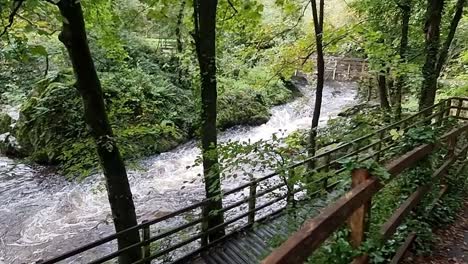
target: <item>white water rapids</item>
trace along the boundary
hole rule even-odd
[[[68,181],[61,175],[46,175],[40,170],[0,155],[0,264],[33,263],[38,260],[46,259],[108,235],[113,232],[112,220],[102,175],[91,176],[81,183]],[[199,153],[196,142],[191,141],[171,151],[145,159],[141,163],[142,169],[129,171],[129,177],[139,220],[154,218],[161,214],[182,208],[202,199],[204,192],[200,167],[186,168],[192,164]],[[265,124],[255,127],[242,126],[230,129],[220,134],[220,141],[269,139],[273,133],[286,129],[286,134],[310,126],[313,102],[312,88],[308,86],[304,89],[305,96],[285,105],[273,107],[271,119]],[[326,86],[324,90],[321,120],[322,125],[330,118],[354,102],[356,94],[355,84],[345,83]],[[223,182],[223,188],[228,191],[241,183],[237,180]]]

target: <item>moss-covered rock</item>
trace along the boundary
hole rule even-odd
[[[259,125],[268,121],[270,117],[269,108],[266,104],[265,100],[261,94],[255,94],[244,91],[231,91],[219,97],[218,106],[218,127],[221,129],[225,129],[237,125]]]
[[[292,76],[290,80],[286,80],[285,78],[281,78],[282,81],[286,89],[290,90],[292,94],[293,97],[298,97],[303,96],[303,94],[300,88],[301,87],[303,87],[309,84],[308,80],[305,77],[301,76]]]
[[[83,119],[82,103],[77,92],[73,87],[73,79],[71,75],[64,73],[42,81],[37,85],[26,102],[24,102],[20,110],[20,116],[16,126],[16,137],[24,152],[28,154],[33,160],[39,163],[50,164],[56,164],[60,155],[68,143],[68,139],[77,138],[87,135],[86,128]]]
[[[11,129],[10,127],[12,123],[12,119],[8,114],[4,113],[0,113],[0,134],[6,133],[10,131]]]
[[[0,135],[0,153],[4,154],[11,157],[24,157],[26,156],[24,152],[19,145],[15,137],[9,132],[1,134]]]

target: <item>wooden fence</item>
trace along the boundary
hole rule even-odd
[[[356,81],[362,79],[368,75],[368,64],[367,60],[359,58],[352,58],[331,56],[327,56],[324,58],[325,64],[325,70],[324,77],[325,81]],[[296,71],[296,75],[300,74],[300,71]],[[312,74],[316,76],[316,71]]]
[[[371,213],[370,203],[373,197],[386,186],[380,180],[374,177],[365,168],[352,171],[352,189],[322,211],[320,215],[311,219],[278,248],[271,253],[262,263],[267,264],[282,263],[286,264],[301,263],[305,262],[314,251],[341,226],[348,222],[351,233],[350,238],[350,244],[357,248],[364,242],[368,224],[366,220]],[[462,136],[467,137],[468,123],[462,125],[443,135],[437,143],[421,145],[389,163],[385,166],[392,178],[398,177],[404,170],[409,168],[439,149],[443,143],[447,146],[448,152],[442,165],[432,173],[432,182],[421,186],[408,197],[381,227],[379,231],[382,243],[390,239],[402,222],[430,190],[435,187],[431,184],[442,178],[453,163],[459,161],[466,162],[466,157],[468,145],[465,141],[456,154],[456,147]],[[454,98],[455,105],[450,103],[455,108],[450,108],[449,112],[461,119],[468,119],[463,111],[468,110],[468,99],[460,98]],[[411,232],[390,263],[398,263],[417,235]],[[353,264],[368,263],[368,255],[356,257]],[[439,197],[446,191],[446,187],[442,186]]]

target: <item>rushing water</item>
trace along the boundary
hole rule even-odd
[[[33,167],[20,163],[5,157],[0,157],[0,264],[8,263],[32,263],[41,259],[46,259],[69,250],[85,243],[90,242],[109,234],[113,231],[113,227],[102,175],[95,175],[80,183],[66,181],[61,175],[46,175]],[[148,219],[187,206],[203,198],[203,186],[200,167],[186,168],[192,164],[200,152],[193,141],[182,145],[174,150],[142,160],[142,169],[129,172],[129,177],[139,220]],[[313,102],[312,89],[308,86],[304,90],[305,96],[285,105],[273,107],[271,119],[265,124],[255,127],[244,126],[233,128],[221,133],[220,140],[252,140],[267,139],[280,130],[290,133],[296,130],[310,126]],[[328,84],[324,91],[321,124],[355,101],[356,91],[355,84]],[[236,180],[223,182],[223,189],[231,189],[240,183]],[[78,259],[75,263],[81,263]]]

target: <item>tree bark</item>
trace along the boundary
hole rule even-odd
[[[440,77],[441,71],[446,61],[449,51],[451,45],[453,40],[459,23],[463,14],[463,9],[466,2],[466,0],[458,0],[455,9],[455,13],[450,25],[449,32],[445,41],[439,53],[436,70],[437,77]]]
[[[390,110],[390,105],[388,99],[387,87],[386,74],[383,70],[379,72],[378,77],[378,88],[380,103],[381,108],[384,110]]]
[[[434,104],[437,87],[437,80],[438,78],[436,68],[438,54],[440,42],[440,28],[442,13],[444,5],[444,0],[428,0],[427,5],[425,29],[425,49],[426,57],[422,72],[423,74],[423,80],[419,102],[419,109],[420,111]]]
[[[406,63],[408,45],[409,23],[411,15],[411,0],[404,0],[399,6],[401,10],[402,20],[401,31],[400,47],[399,49],[400,61],[401,65]],[[399,121],[401,119],[402,107],[402,92],[405,82],[406,77],[404,72],[399,72],[396,82],[393,106],[394,110],[395,121]]]
[[[112,130],[107,117],[101,85],[97,74],[88,44],[84,20],[81,6],[79,1],[69,0],[61,0],[57,5],[64,19],[62,30],[59,36],[60,41],[64,44],[70,57],[76,78],[76,82],[75,86],[81,95],[84,107],[84,114],[86,122],[95,141],[97,146],[97,151],[103,171],[115,228],[118,232],[137,225],[135,209],[124,163],[118,149],[114,139]],[[138,230],[136,230],[118,238],[118,247],[121,249],[140,241]],[[119,256],[119,263],[133,263],[141,258],[140,248],[136,248],[128,251]]]
[[[317,7],[316,0],[311,0],[311,4],[314,24],[316,44],[317,56],[317,82],[316,87],[315,102],[311,126],[309,137],[309,157],[315,156],[316,150],[316,145],[317,129],[319,122],[320,114],[321,110],[324,81],[325,66],[324,62],[323,45],[323,31],[324,9],[324,0],[319,0],[319,9],[317,13]],[[313,160],[309,164],[309,168],[315,167]]]
[[[175,30],[176,38],[176,49],[178,53],[181,53],[183,50],[182,37],[181,30],[184,16],[184,12],[186,3],[186,0],[182,0],[180,4],[179,12],[177,18],[177,26]]]
[[[219,212],[222,209],[221,184],[218,160],[217,141],[217,128],[216,124],[217,114],[217,91],[216,68],[216,18],[217,0],[194,0],[194,19],[195,31],[194,35],[198,60],[200,69],[201,83],[201,122],[202,120],[201,129],[202,153],[206,196],[209,200],[204,209],[204,214],[208,219],[204,228],[208,229],[221,224],[224,222],[223,213]],[[221,237],[225,234],[224,229],[221,229],[208,235],[208,240],[213,241]]]

